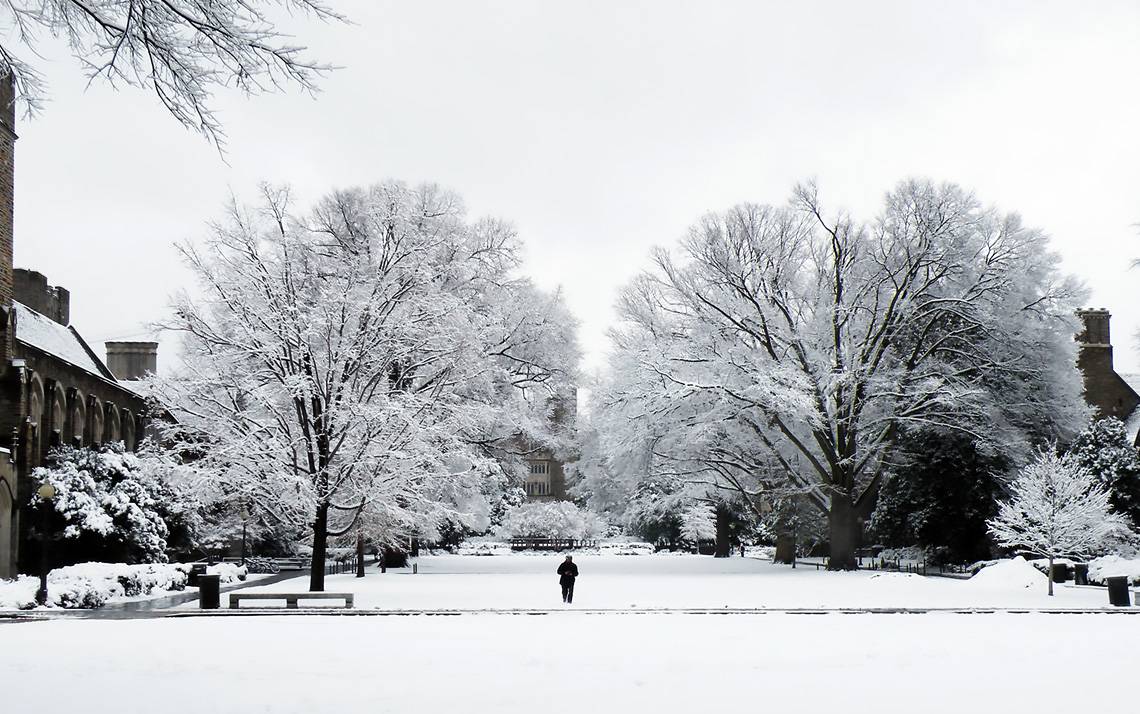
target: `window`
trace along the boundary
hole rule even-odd
[[[530,464],[530,474],[542,475],[548,473],[548,466],[546,461],[532,461]]]

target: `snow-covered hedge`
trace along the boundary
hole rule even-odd
[[[185,589],[191,568],[190,564],[148,564],[132,565],[113,563],[84,563],[51,571],[48,578],[49,607],[69,609],[92,609],[99,608],[112,601],[150,595],[159,595]],[[31,609],[36,606],[35,596],[39,583],[38,577],[20,576],[14,581],[0,581],[0,609]],[[210,568],[209,572],[221,575],[220,582],[224,584],[246,579],[246,568],[232,564],[219,564]]]
[[[908,546],[910,547],[888,548],[882,549],[876,558],[890,562],[925,562],[930,560],[927,551],[923,547],[917,546]]]
[[[1129,582],[1134,585],[1140,585],[1140,559],[1126,559],[1114,554],[1090,560],[1088,578],[1090,583],[1105,585],[1107,577],[1124,576],[1129,577]]]
[[[600,536],[606,531],[607,525],[593,513],[580,509],[571,502],[558,501],[549,503],[535,502],[528,502],[512,510],[506,515],[497,531],[497,536],[501,538],[523,537],[544,538],[592,539]]]

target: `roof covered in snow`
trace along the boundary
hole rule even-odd
[[[1140,445],[1140,411],[1140,407],[1137,407],[1129,417],[1124,420],[1128,435],[1134,444]],[[1118,373],[1121,378],[1138,394],[1140,394],[1140,374],[1133,373],[1129,374]]]
[[[16,340],[105,380],[115,381],[111,373],[93,353],[73,328],[62,325],[18,302],[13,303],[16,314]]]
[[[1125,420],[1125,427],[1128,435],[1133,444],[1140,445],[1140,406]]]

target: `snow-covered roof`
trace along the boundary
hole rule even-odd
[[[1128,436],[1132,443],[1140,445],[1138,441],[1138,435],[1140,435],[1140,406],[1124,421]]]
[[[1118,373],[1121,378],[1138,394],[1140,394],[1140,374],[1133,373],[1131,374],[1126,374]]]
[[[150,395],[145,387],[145,383],[141,380],[118,380],[117,384],[124,389],[139,397],[145,399]]]
[[[113,376],[86,345],[74,329],[62,325],[18,302],[13,303],[16,314],[16,339],[20,342],[43,352],[96,376],[106,380],[115,381]]]

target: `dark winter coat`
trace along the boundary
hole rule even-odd
[[[577,566],[572,562],[563,561],[558,567],[556,572],[560,575],[560,584],[572,584],[579,573]]]

